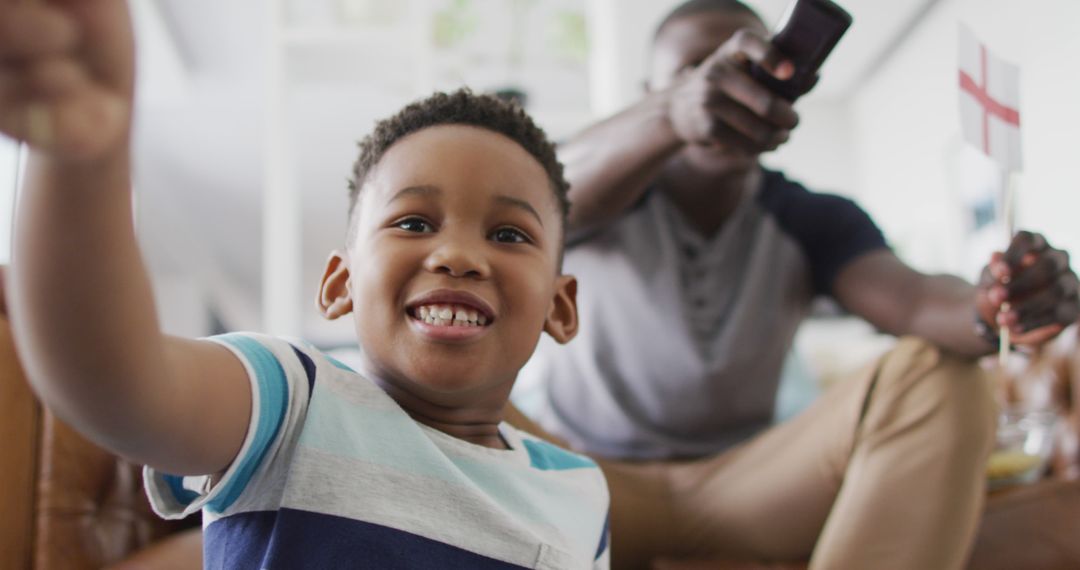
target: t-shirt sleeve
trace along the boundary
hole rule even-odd
[[[778,189],[776,183],[763,196],[763,206],[773,213],[783,230],[793,237],[804,251],[809,263],[813,287],[816,294],[832,295],[835,278],[854,259],[868,252],[887,248],[886,241],[881,231],[868,214],[852,200],[835,195],[814,193],[785,180]]]
[[[159,472],[148,467],[144,468],[144,481],[151,504],[160,517],[171,519],[182,518],[203,508],[214,514],[226,514],[231,511],[242,510],[247,497],[257,496],[260,504],[265,506],[275,492],[280,496],[283,481],[277,481],[287,473],[282,467],[288,464],[306,413],[307,405],[314,381],[314,368],[305,352],[282,340],[267,336],[244,333],[224,335],[207,339],[228,348],[243,364],[248,375],[252,392],[252,411],[246,436],[239,452],[224,474],[214,481],[210,475],[194,476],[177,476]]]

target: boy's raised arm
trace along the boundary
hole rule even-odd
[[[160,333],[149,280],[138,251],[132,218],[129,141],[133,95],[134,48],[130,18],[125,0],[0,0],[0,132],[27,142],[33,150],[17,216],[14,258],[6,288],[18,350],[37,395],[60,417],[97,442],[126,457],[175,474],[212,473],[226,468],[243,442],[250,411],[251,393],[243,366],[225,348],[206,342],[170,338]]]

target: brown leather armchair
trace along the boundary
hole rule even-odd
[[[28,386],[17,359],[3,303],[2,270],[0,266],[0,431],[5,451],[0,476],[0,512],[6,514],[0,522],[0,568],[46,570],[115,568],[192,569],[201,568],[201,537],[198,518],[169,524],[153,514],[142,490],[140,468],[122,460],[85,440],[39,405]]]

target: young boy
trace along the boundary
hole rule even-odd
[[[562,343],[577,331],[576,281],[560,272],[567,185],[545,135],[517,108],[465,92],[430,97],[384,122],[362,143],[351,186],[349,231],[344,249],[331,254],[322,281],[318,306],[331,319],[352,313],[365,364],[356,373],[309,347],[261,335],[239,334],[198,341],[161,335],[132,227],[129,171],[133,52],[127,6],[122,0],[97,0],[74,3],[0,3],[0,129],[35,148],[21,207],[10,293],[16,339],[35,390],[56,414],[99,443],[147,467],[146,480],[152,503],[167,518],[203,510],[206,566],[217,568],[586,568],[607,567],[607,489],[597,465],[503,424],[502,413],[517,372],[530,356],[543,330]]]

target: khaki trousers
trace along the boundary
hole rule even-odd
[[[946,355],[924,341],[908,337],[864,372],[833,387],[804,413],[725,453],[695,461],[629,462],[599,459],[611,490],[612,563],[615,569],[648,568],[657,559],[706,559],[768,563],[810,560],[810,568],[943,570],[963,567],[971,548],[985,496],[985,464],[994,442],[996,409],[990,384],[974,363]]]

